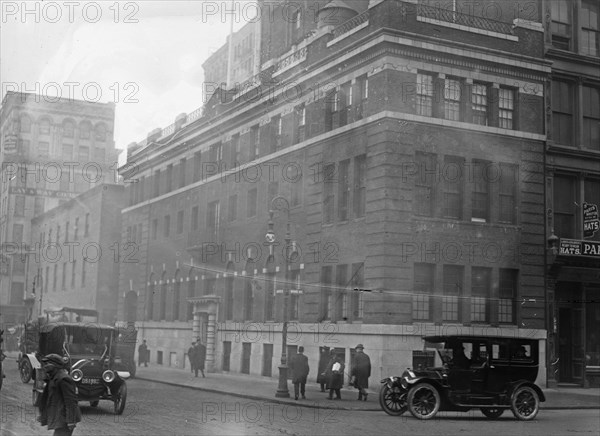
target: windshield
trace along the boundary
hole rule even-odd
[[[69,354],[76,355],[94,355],[100,357],[105,354],[109,354],[112,340],[112,330],[98,328],[94,326],[74,327],[68,328],[65,343]]]

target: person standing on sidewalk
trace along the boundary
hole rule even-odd
[[[195,372],[195,376],[198,377],[198,371],[202,372],[202,377],[205,378],[205,373],[204,373],[206,353],[206,346],[199,340],[198,340],[195,347],[195,351],[194,356],[195,360],[194,364]]]
[[[299,390],[303,400],[306,399],[305,394],[305,388],[308,374],[310,370],[307,356],[303,355],[304,350],[304,346],[299,346],[297,354],[293,355],[290,360],[290,367],[292,374],[292,382],[294,386],[295,400],[298,400]]]
[[[77,400],[76,386],[65,367],[66,363],[62,356],[55,354],[49,354],[41,359],[44,370],[48,378],[46,385],[43,392],[36,405],[39,409],[39,414],[38,420],[42,426],[47,426],[49,430],[54,430],[53,436],[71,436],[75,428],[77,423],[81,421],[81,414]]]
[[[321,347],[318,369],[317,382],[320,386],[321,392],[326,392],[325,387],[326,389],[327,379],[326,371],[331,360],[332,356],[330,352],[329,347]]]
[[[368,380],[371,374],[371,364],[369,356],[364,353],[364,347],[362,344],[358,344],[355,349],[356,351],[352,364],[352,376],[355,387],[359,390],[358,399],[360,401],[362,400],[367,401],[367,393],[365,390],[368,386]]]
[[[145,338],[142,343],[138,348],[138,366],[141,366],[143,362],[146,368],[148,365],[148,349]]]
[[[195,360],[196,360],[194,356],[196,352],[196,343],[192,341],[192,344],[188,350],[187,353],[190,364],[191,369],[191,373],[194,373],[195,367]]]
[[[333,399],[333,393],[335,392],[336,396],[335,399],[341,400],[341,393],[340,391],[343,385],[343,378],[345,366],[340,355],[336,353],[330,365],[327,370],[328,378],[328,384],[329,394],[328,399]]]

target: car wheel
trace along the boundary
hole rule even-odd
[[[99,400],[94,400],[96,401],[90,401],[90,403],[89,403],[91,407],[97,407],[99,404]]]
[[[440,406],[440,396],[436,388],[430,384],[426,383],[422,383],[412,387],[409,391],[407,400],[409,409],[412,415],[418,419],[427,420],[433,418],[439,410]]]
[[[127,387],[124,381],[119,388],[115,396],[114,403],[114,413],[117,415],[121,415],[125,409],[127,394]]]
[[[386,413],[392,416],[399,416],[406,412],[407,408],[406,400],[407,392],[399,387],[395,386],[391,388],[386,384],[382,385],[379,396],[380,405]]]
[[[482,413],[488,418],[492,419],[496,419],[500,417],[503,413],[505,409],[499,408],[481,408]]]
[[[511,409],[515,417],[521,420],[533,420],[539,411],[539,397],[536,391],[531,386],[521,386],[515,390],[511,398]]]
[[[33,369],[29,360],[29,359],[25,358],[20,361],[19,366],[19,370],[21,381],[24,383],[29,383],[29,382],[32,378]]]

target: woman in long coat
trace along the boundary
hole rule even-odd
[[[328,376],[327,388],[329,389],[329,395],[328,399],[333,399],[333,394],[335,390],[336,398],[334,399],[341,399],[341,395],[340,390],[343,386],[343,378],[345,366],[342,360],[340,355],[335,354],[333,359],[328,367],[326,372]]]
[[[320,384],[321,392],[325,392],[325,388],[327,384],[327,376],[326,371],[328,367],[332,360],[333,355],[331,355],[328,347],[324,347],[321,351],[319,361],[318,371],[316,383]]]

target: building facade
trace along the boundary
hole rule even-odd
[[[287,354],[301,344],[315,369],[322,351],[335,348],[350,362],[355,344],[363,343],[373,363],[374,380],[436,358],[422,353],[422,335],[447,333],[504,334],[539,338],[543,361],[538,381],[545,381],[546,316],[544,275],[544,199],[545,89],[551,66],[544,58],[544,35],[540,14],[526,21],[514,15],[513,4],[504,3],[503,21],[411,1],[392,0],[343,2],[337,0],[301,10],[294,20],[276,19],[289,2],[278,2],[273,8],[275,19],[261,21],[261,83],[216,95],[201,111],[182,118],[173,131],[164,131],[128,149],[128,161],[136,164],[135,175],[125,167],[121,175],[138,179],[129,185],[129,205],[123,211],[123,234],[135,234],[140,247],[140,263],[122,265],[119,289],[135,306],[122,302],[120,319],[136,321],[156,363],[182,367],[186,359],[184,352],[192,338],[199,337],[208,344],[208,368],[275,377],[282,348],[283,321],[288,319]]]
[[[597,386],[600,381],[600,341],[597,331],[600,315],[600,230],[598,218],[600,203],[600,6],[597,1],[587,0],[563,1],[543,1],[546,33],[546,58],[552,61],[552,72],[547,102],[548,134],[546,163],[547,207],[547,233],[549,248],[547,263],[549,315],[549,349],[553,363],[552,380],[556,382]]]
[[[72,198],[105,180],[116,181],[117,156],[113,137],[115,108],[114,103],[96,103],[9,91],[3,98],[0,116],[0,134],[2,139],[0,188],[1,192],[0,239],[2,246],[2,266],[0,277],[0,304],[6,323],[22,323],[27,315],[24,299],[29,299],[32,290],[32,282],[26,276],[28,257],[32,255],[31,219],[66,202]],[[30,310],[33,299],[27,302]]]
[[[101,184],[54,208],[32,219],[31,229],[33,254],[30,259],[28,276],[32,278],[36,293],[36,299],[33,309],[34,317],[44,315],[46,310],[54,310],[64,307],[74,307],[98,310],[98,322],[112,325],[117,320],[118,286],[119,267],[122,262],[136,262],[136,245],[121,240],[121,211],[124,205],[124,186],[114,184]]]

